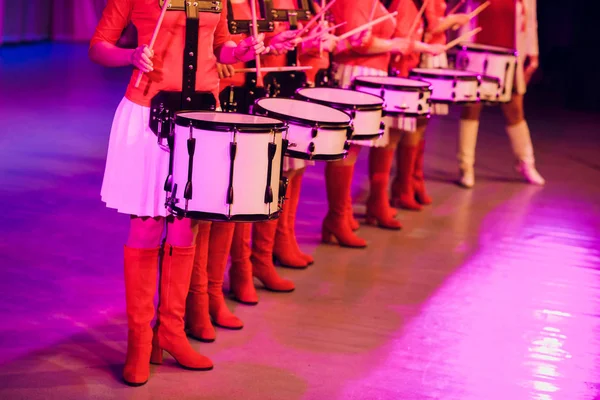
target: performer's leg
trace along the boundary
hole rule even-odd
[[[300,197],[301,189],[305,168],[297,170],[293,178],[292,190],[288,189],[289,193],[287,202],[289,210],[288,223],[289,226],[291,239],[293,240],[292,244],[296,252],[310,265],[314,263],[314,258],[310,255],[302,252],[298,244],[295,231],[296,215]]]
[[[459,127],[457,158],[459,165],[459,171],[460,175],[458,183],[465,188],[472,188],[475,183],[474,167],[475,157],[475,152],[481,111],[483,106],[479,103],[463,107]]]
[[[278,222],[277,220],[257,222],[253,224],[252,237],[252,252],[251,259],[253,276],[260,280],[266,289],[277,292],[290,292],[296,288],[291,281],[280,277],[275,268],[273,261],[273,251]]]
[[[370,194],[367,203],[367,222],[387,229],[398,230],[402,227],[401,223],[394,218],[395,211],[390,205],[390,201],[388,193],[389,187],[389,181],[394,154],[401,137],[401,131],[394,129],[390,129],[389,134],[389,143],[384,147],[371,147],[369,155],[369,166]]]
[[[202,222],[197,225],[196,245],[190,287],[187,297],[186,306],[185,325],[188,331],[189,335],[200,341],[207,342],[213,342],[216,337],[215,331],[210,319],[209,308],[208,285],[208,277],[207,270],[211,227],[211,223]]]
[[[215,325],[224,328],[236,330],[243,328],[243,322],[232,313],[228,308],[223,295],[223,284],[225,271],[232,243],[235,227],[235,223],[227,222],[213,222],[211,227],[208,257],[208,286],[209,308],[210,315]]]
[[[360,150],[359,146],[351,146],[349,153],[346,159],[327,163],[325,169],[325,178],[328,202],[328,212],[323,222],[322,231],[322,241],[329,244],[335,237],[341,246],[359,248],[366,247],[366,241],[355,235],[350,224],[351,219],[349,213],[353,207],[347,203],[351,201],[351,187],[355,163]]]
[[[299,192],[295,193],[295,182],[296,170],[285,171],[284,175],[288,178],[288,184],[286,196],[287,200],[284,203],[278,221],[276,235],[274,244],[273,255],[279,264],[286,267],[299,269],[308,267],[308,261],[303,257],[298,248],[290,225],[290,220],[294,220],[294,216],[290,217],[291,213],[296,211],[298,200],[293,198],[296,193],[299,197]]]
[[[413,210],[421,210],[422,206],[415,200],[415,188],[413,180],[415,165],[418,153],[421,136],[419,133],[419,124],[414,132],[403,132],[398,146],[396,151],[397,163],[397,168],[395,181],[393,187],[393,198],[392,205],[406,209]]]
[[[123,374],[124,381],[130,386],[140,386],[146,383],[149,377],[149,366],[152,347],[152,329],[150,324],[155,315],[154,298],[156,289],[158,268],[159,248],[165,222],[163,218],[140,218],[131,216],[130,231],[124,251],[124,275],[127,317],[128,321],[128,335],[127,354]]]
[[[167,237],[161,271],[159,298],[158,318],[155,327],[155,335],[151,362],[161,364],[163,350],[171,354],[181,366],[187,369],[202,370],[208,370],[213,368],[212,362],[206,357],[201,355],[194,350],[187,339],[184,329],[184,318],[187,294],[189,290],[195,253],[195,244],[196,222],[186,218],[175,218],[168,226]]]
[[[506,130],[510,140],[512,149],[517,161],[516,170],[520,172],[529,183],[539,185],[545,185],[545,180],[536,169],[535,164],[534,152],[528,125],[524,117],[523,94],[513,93],[511,102],[501,105],[505,116],[507,125]]]
[[[257,305],[258,299],[253,280],[251,257],[252,253],[251,247],[252,223],[236,223],[234,233],[231,249],[231,266],[229,271],[230,283],[230,290],[235,300],[241,303],[249,305]]]

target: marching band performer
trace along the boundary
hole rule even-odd
[[[213,222],[208,237],[198,237],[196,245],[198,249],[196,253],[189,295],[187,300],[186,325],[189,334],[196,339],[205,342],[213,342],[217,336],[213,326],[234,330],[243,329],[243,322],[228,309],[223,294],[223,283],[228,258],[231,252],[232,262],[230,270],[230,289],[235,299],[246,304],[256,304],[258,300],[253,281],[253,276],[258,278],[266,288],[276,291],[293,291],[293,283],[279,276],[271,263],[258,263],[250,261],[250,232],[254,224],[254,245],[256,254],[266,246],[259,236],[267,222],[247,223]],[[244,68],[244,62],[233,64],[216,63],[220,80],[220,90],[231,86],[244,86],[246,78],[244,73],[235,73],[235,68]],[[288,32],[281,31],[268,38],[269,49],[277,54],[294,47],[291,41],[295,36]],[[230,0],[235,19],[251,20],[249,0]],[[231,37],[231,41],[242,43],[247,35],[239,34]],[[268,252],[273,246],[267,246]]]
[[[167,214],[164,204],[165,195],[163,187],[168,171],[169,153],[157,144],[157,138],[149,127],[150,100],[162,90],[181,91],[186,15],[182,12],[167,12],[153,49],[143,44],[133,50],[115,47],[123,29],[131,22],[137,27],[140,43],[149,43],[161,11],[158,2],[149,3],[145,0],[109,0],[90,44],[89,55],[92,60],[102,65],[112,67],[132,65],[136,68],[123,99],[116,112],[112,127],[102,190],[102,199],[108,207],[131,216],[129,236],[124,251],[124,269],[128,332],[127,355],[123,375],[124,382],[135,387],[145,384],[149,377],[149,362],[161,363],[163,350],[171,354],[183,368],[198,370],[207,370],[213,367],[211,360],[195,351],[188,342],[184,329],[185,300],[189,289],[195,249],[195,234],[207,239],[210,223],[169,217],[161,269],[158,314],[154,337],[150,324],[155,314],[153,301],[156,290],[160,244]],[[196,90],[216,94],[218,89],[217,61],[226,64],[250,60],[265,50],[261,37],[246,39],[237,44],[230,41],[225,12],[202,12],[199,39]],[[139,70],[145,73],[138,88],[135,84]]]
[[[392,186],[392,206],[413,210],[421,210],[423,205],[431,204],[432,200],[426,191],[423,170],[425,146],[425,141],[424,137],[428,120],[424,118],[418,118],[414,132],[404,132],[399,144],[396,149],[396,174]],[[434,46],[438,46],[440,52],[436,54],[416,51],[410,54],[403,55],[392,68],[399,72],[401,76],[407,77],[410,70],[420,65],[423,68],[448,68],[448,63],[446,54],[443,48],[447,41],[446,32],[450,28],[462,26],[469,21],[469,16],[465,14],[456,14],[445,16],[446,4],[444,0],[430,0],[425,6],[425,11],[422,16],[415,31],[415,36]],[[419,11],[425,2],[419,0],[411,1],[397,0],[392,3],[392,7],[399,7],[396,35],[403,38],[411,34],[410,30],[419,15]],[[448,105],[442,104],[433,104],[432,109],[434,114],[448,114]]]
[[[539,64],[539,59],[536,0],[492,0],[490,6],[479,15],[477,23],[484,29],[477,35],[477,42],[483,44],[503,47],[517,50],[518,54],[514,88],[510,102],[500,105],[506,120],[506,131],[510,141],[513,152],[517,160],[516,168],[530,184],[544,185],[545,181],[535,167],[534,153],[529,128],[524,116],[523,97],[526,91],[526,86]],[[477,136],[479,128],[479,122],[482,104],[475,104],[464,108],[461,117],[459,128],[458,150],[457,155],[460,173],[459,184],[467,189],[475,185],[474,167]]]

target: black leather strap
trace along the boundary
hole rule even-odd
[[[199,18],[192,18],[188,17],[186,20],[186,28],[185,45],[183,59],[183,65],[182,98],[181,109],[188,109],[195,91],[196,81],[197,59],[199,35]]]

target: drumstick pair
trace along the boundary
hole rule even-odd
[[[482,31],[482,27],[479,27],[475,29],[462,35],[457,38],[446,44],[445,49],[446,51],[458,44],[468,39]]]

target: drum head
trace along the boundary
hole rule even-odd
[[[273,117],[287,121],[295,122],[306,125],[314,125],[344,128],[350,124],[351,117],[344,112],[328,106],[294,99],[284,98],[262,98],[255,102],[259,113],[268,115]]]
[[[467,42],[461,43],[456,48],[463,50],[468,50],[476,52],[485,52],[495,54],[516,56],[516,50],[502,47],[481,44],[477,43],[472,43]]]
[[[192,126],[200,129],[229,131],[235,129],[264,131],[275,130],[281,130],[285,128],[285,123],[280,120],[272,118],[254,115],[234,113],[230,113],[206,111],[181,111],[176,114],[175,121],[177,125],[184,126]]]
[[[462,70],[449,69],[445,68],[415,68],[410,71],[410,75],[415,76],[429,78],[447,79],[458,80],[478,80],[480,76],[476,73]]]
[[[355,84],[362,86],[391,89],[396,88],[406,90],[420,90],[429,89],[431,85],[427,82],[415,79],[400,77],[388,77],[366,76],[360,76],[354,79]]]
[[[296,91],[297,95],[303,99],[312,100],[325,105],[330,104],[334,106],[341,106],[347,109],[365,109],[382,108],[384,101],[381,97],[371,94],[348,89],[334,88],[324,88],[301,88]]]

